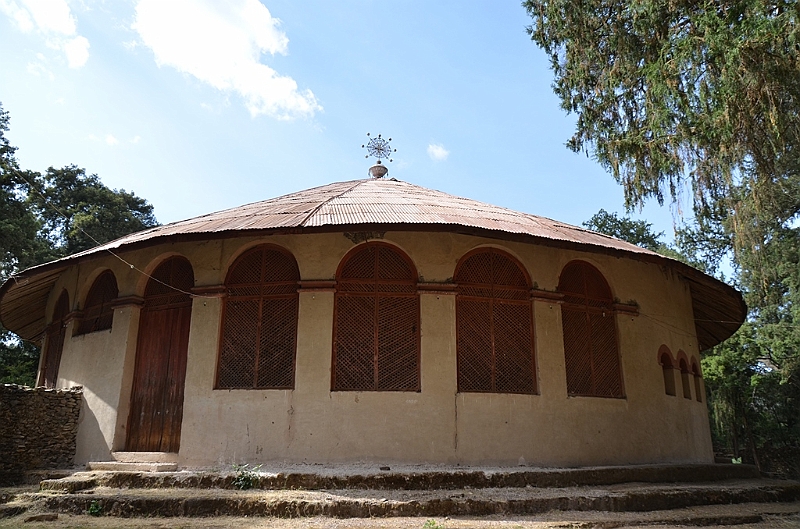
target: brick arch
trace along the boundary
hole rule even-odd
[[[657,356],[657,360],[660,365],[665,366],[664,359],[666,354],[666,358],[668,362],[668,366],[671,368],[677,367],[676,360],[668,346],[662,344],[658,350]]]
[[[481,247],[473,250],[462,256],[455,269],[454,280],[457,285],[456,312],[457,346],[457,375],[459,392],[481,392],[533,394],[537,392],[533,332],[533,317],[530,296],[531,279],[521,262],[505,251],[492,247]]]
[[[417,291],[417,270],[409,256],[397,247],[381,241],[371,241],[356,246],[343,257],[337,269],[334,302],[334,326],[331,388],[335,391],[420,391],[420,306]]]
[[[683,350],[679,350],[676,356],[676,366],[683,371],[685,370],[688,374],[690,367],[690,361],[688,356]]]
[[[215,389],[294,389],[294,381],[299,303],[298,284],[300,277],[298,265],[292,253],[282,247],[270,244],[262,244],[248,248],[239,255],[227,270],[225,284],[226,295],[222,304],[222,319]]]
[[[572,396],[586,396],[624,398],[624,390],[611,288],[605,278],[596,267],[585,261],[575,260],[566,264],[560,275],[557,290],[565,296],[561,307],[565,362],[568,394]]]

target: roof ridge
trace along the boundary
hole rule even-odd
[[[351,191],[368,180],[364,179],[355,181],[354,185],[335,195],[333,195],[323,201],[315,207],[312,211],[307,214],[299,224],[302,227],[306,226],[307,222],[324,206],[333,200],[342,196],[346,193]]]

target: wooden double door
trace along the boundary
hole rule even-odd
[[[182,257],[173,257],[161,264],[153,273],[146,287],[144,305],[141,310],[129,417],[126,450],[134,452],[178,452],[180,443],[187,355],[192,305],[189,293],[194,284],[193,272],[190,263]]]

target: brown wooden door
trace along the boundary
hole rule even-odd
[[[193,284],[191,266],[184,258],[172,258],[156,269],[145,293],[145,303],[140,318],[135,367],[128,424],[127,451],[178,452],[179,448],[183,407],[185,376],[191,314],[191,299],[187,291]]]

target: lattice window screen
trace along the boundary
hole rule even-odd
[[[611,291],[602,275],[592,266],[582,261],[573,261],[563,269],[559,282],[558,290],[565,294],[562,309],[562,319],[568,395],[608,397],[624,397],[623,390]]]
[[[106,270],[98,276],[92,285],[87,295],[85,304],[83,310],[83,315],[74,334],[78,335],[112,328],[113,312],[112,302],[118,297],[118,289],[116,280],[114,274],[110,270]]]
[[[47,330],[46,346],[40,378],[40,383],[46,387],[53,388],[57,380],[58,373],[65,337],[66,316],[70,313],[69,301],[69,297],[65,289],[58,299],[55,306],[52,321]]]
[[[419,298],[416,292],[416,272],[411,262],[396,249],[382,243],[369,243],[345,258],[338,273],[335,306],[335,336],[333,356],[334,370],[332,384],[332,390],[389,391],[418,391],[420,387],[419,364]]]
[[[459,284],[456,304],[457,336],[458,390],[462,392],[536,393],[536,383],[532,328],[532,314],[529,282],[524,272],[516,262],[500,251],[493,249],[483,249],[463,257],[459,264],[454,279]]]
[[[249,250],[240,256],[230,268],[226,282],[227,297],[224,301],[222,330],[217,377],[217,389],[293,389],[294,379],[299,301],[297,289],[300,276],[296,261],[292,255],[281,249],[266,244]]]
[[[191,304],[190,292],[194,285],[194,279],[193,270],[188,260],[182,257],[176,256],[166,260],[153,271],[145,289],[145,310],[154,310],[160,307],[173,307],[185,304]]]

